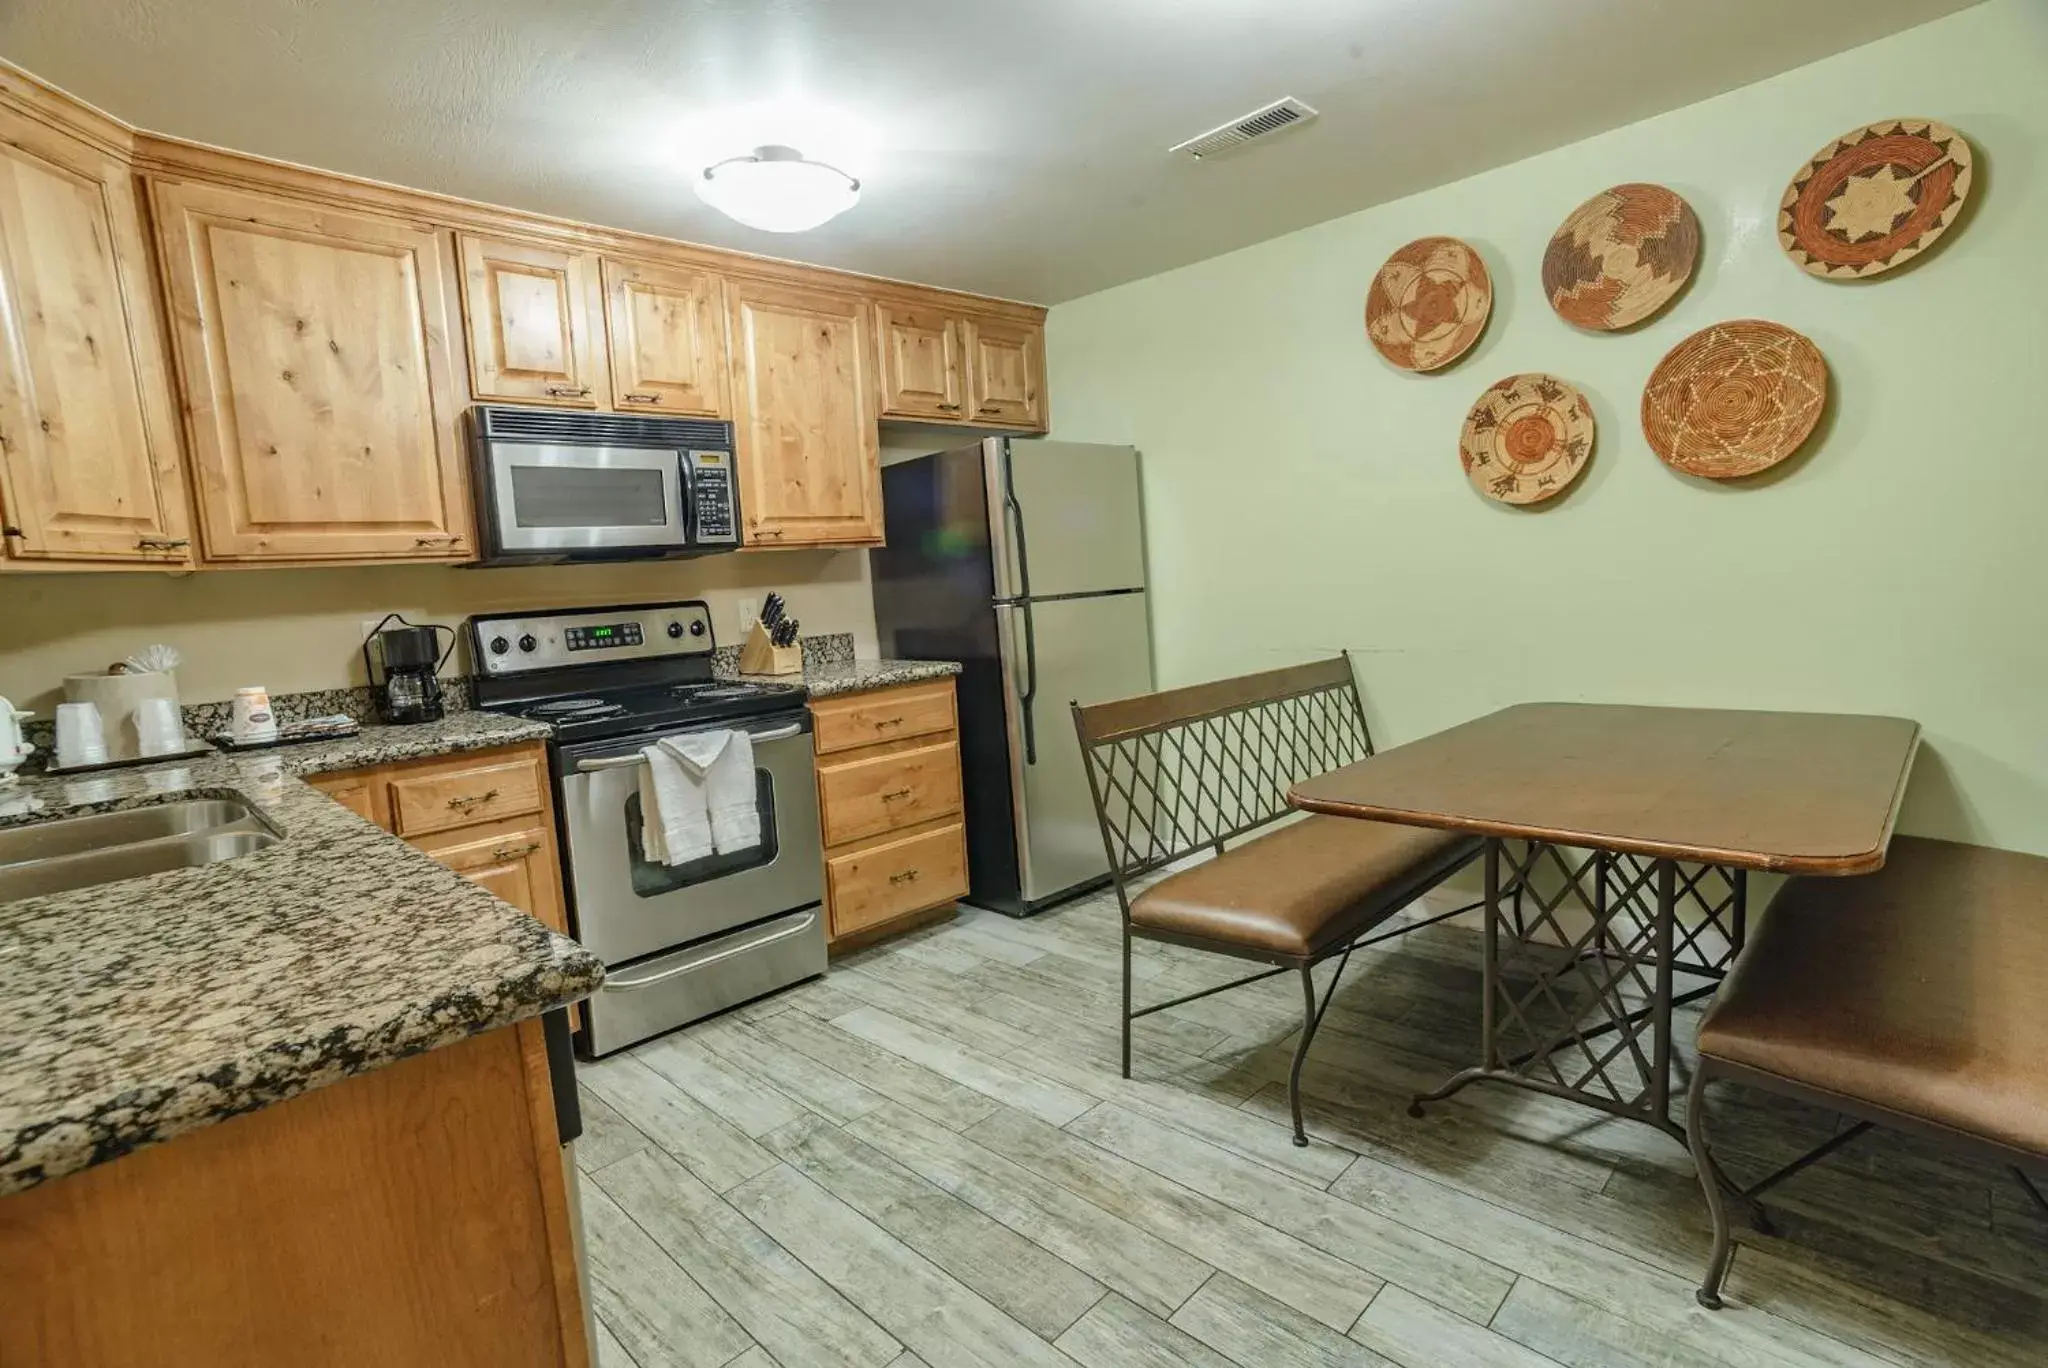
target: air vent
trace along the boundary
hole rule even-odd
[[[541,441],[585,445],[609,445],[731,449],[733,435],[731,426],[724,422],[629,415],[616,415],[506,406],[479,406],[474,413],[484,439]]]
[[[1195,160],[1207,159],[1314,120],[1319,112],[1290,95],[1169,149],[1169,155],[1184,154]]]

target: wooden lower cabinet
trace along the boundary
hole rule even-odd
[[[570,1202],[541,1021],[529,1020],[440,1048],[0,1199],[0,1364],[151,1368],[157,1365],[435,1365],[447,1368],[590,1368]]]
[[[569,934],[544,747],[531,744],[310,777],[309,784],[563,935]]]
[[[954,687],[951,679],[815,700],[811,705],[818,753],[817,777],[827,873],[828,932],[832,943],[870,936],[952,902],[967,892],[966,850]]]

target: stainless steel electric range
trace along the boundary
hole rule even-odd
[[[583,1047],[601,1056],[825,971],[823,866],[810,720],[802,686],[715,680],[712,669],[714,637],[707,605],[691,601],[473,617],[469,625],[477,706],[551,724],[551,766],[573,933],[607,964],[607,982],[584,1007]],[[669,866],[648,861],[641,846],[640,751],[661,737],[720,727],[745,729],[752,736],[762,839],[754,849]]]

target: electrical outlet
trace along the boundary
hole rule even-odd
[[[759,604],[749,599],[742,599],[737,604],[738,633],[742,638],[748,633],[759,619]]]
[[[378,619],[364,619],[359,621],[360,637],[366,641],[378,631],[382,618]]]

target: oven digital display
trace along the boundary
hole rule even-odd
[[[569,627],[565,632],[565,647],[570,652],[643,645],[642,629],[637,621],[595,626]]]

